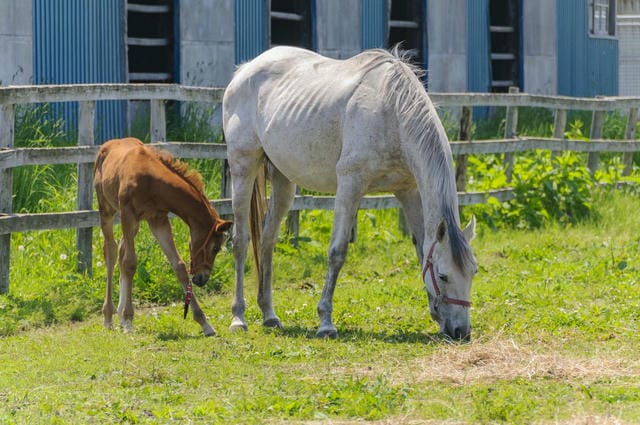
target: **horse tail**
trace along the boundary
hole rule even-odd
[[[250,214],[249,218],[252,247],[258,278],[261,279],[262,273],[262,268],[260,252],[260,243],[263,225],[267,207],[266,194],[266,160],[259,168],[254,184],[250,206]]]

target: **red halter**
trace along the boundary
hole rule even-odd
[[[215,222],[206,238],[204,242],[200,248],[192,257],[190,261],[190,269],[189,273],[192,275],[194,274],[194,259],[202,252],[204,256],[204,260],[206,261],[206,254],[205,249],[212,237],[215,232],[216,227]],[[186,285],[185,294],[184,313],[183,318],[186,318],[191,300],[193,295],[192,288],[192,284],[190,280]]]
[[[205,249],[214,234],[216,229],[216,226],[215,221],[205,240],[201,247],[199,249],[192,257],[190,261],[190,269],[189,273],[193,275],[194,273],[194,261],[197,256],[201,253],[204,255],[204,259],[206,262],[206,254]]]
[[[430,248],[425,264],[422,274],[423,280],[424,281],[427,271],[429,269],[432,282],[436,296],[436,301],[437,303],[441,302],[458,305],[469,308],[471,306],[471,302],[463,300],[451,298],[441,294],[440,290],[437,283],[434,270],[434,266],[432,261],[432,257],[437,240],[433,242]]]

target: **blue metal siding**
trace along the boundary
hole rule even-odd
[[[361,49],[380,48],[386,47],[387,33],[387,0],[362,0],[361,9]]]
[[[491,87],[490,35],[489,22],[490,17],[489,0],[467,0],[467,43],[468,47],[467,60],[467,89],[471,92],[489,92]]]
[[[110,83],[120,83],[125,81],[124,58],[124,47],[123,2],[103,0],[33,0],[34,20],[34,84]],[[125,135],[125,101],[99,101],[96,105],[96,128],[98,141]],[[75,129],[77,125],[77,102],[52,105],[52,109],[64,119],[67,129]]]
[[[573,96],[590,97],[598,95],[618,95],[618,40],[614,38],[590,37],[588,26],[588,0],[563,0],[557,2],[558,52],[558,94]]]
[[[234,12],[235,16],[235,63],[239,64],[250,60],[262,53],[268,47],[267,20],[268,14],[266,1],[256,0],[236,0]]]

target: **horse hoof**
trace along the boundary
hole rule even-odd
[[[262,322],[264,327],[272,328],[283,329],[283,326],[280,320],[277,317],[275,318],[268,319]]]
[[[324,338],[335,339],[337,336],[337,330],[334,326],[330,328],[321,328],[317,331],[316,336],[316,337],[320,338]]]
[[[113,323],[109,321],[110,322],[105,321],[103,324],[103,328],[107,330],[113,330]]]
[[[232,332],[237,332],[242,331],[247,332],[248,330],[248,326],[243,322],[234,320],[228,329]]]
[[[215,330],[211,327],[208,328],[204,330],[204,335],[207,337],[212,337],[216,336],[216,334]]]

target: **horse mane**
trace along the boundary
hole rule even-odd
[[[191,168],[184,162],[173,157],[169,152],[154,148],[153,150],[156,154],[158,159],[169,169],[189,184],[205,198],[203,180],[201,174],[197,171]]]
[[[422,167],[427,164],[426,172],[435,186],[434,192],[441,194],[444,198],[440,206],[440,214],[447,224],[448,236],[454,261],[460,269],[464,270],[465,265],[474,263],[473,256],[469,243],[464,236],[460,228],[459,217],[457,209],[458,203],[455,181],[452,175],[453,166],[451,152],[448,139],[432,103],[420,78],[425,75],[425,71],[409,62],[409,56],[399,54],[399,44],[391,51],[376,49],[376,54],[387,59],[383,62],[392,64],[388,68],[386,91],[382,96],[390,102],[389,107],[395,109],[401,132],[406,139],[415,141],[420,155],[416,158],[408,158],[414,168]]]

